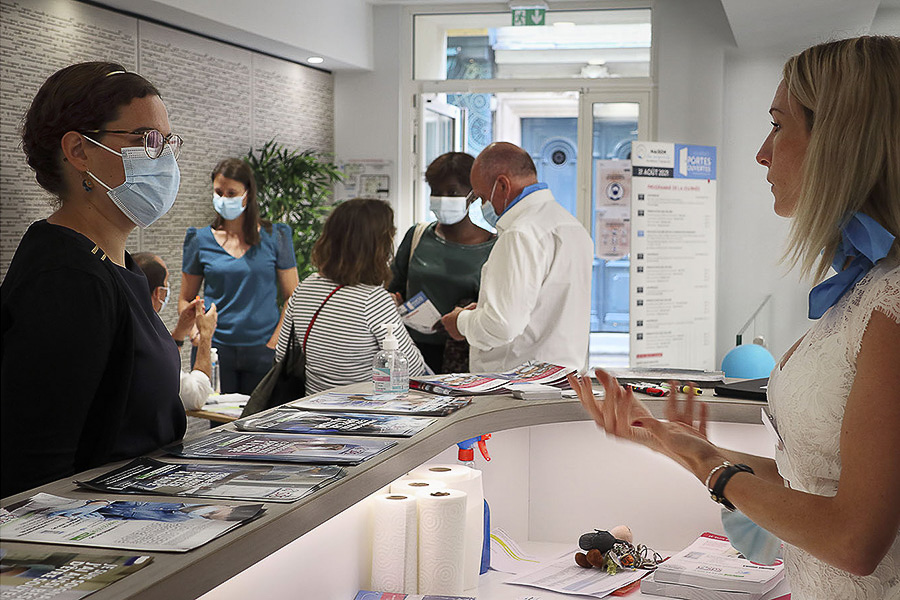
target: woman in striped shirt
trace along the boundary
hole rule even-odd
[[[294,291],[289,301],[276,349],[276,360],[281,360],[286,350],[292,323],[296,340],[301,341],[308,334],[305,346],[306,358],[307,393],[312,394],[340,385],[370,381],[372,376],[372,362],[385,337],[384,323],[393,323],[400,350],[409,361],[409,372],[412,377],[426,372],[424,360],[402,323],[395,303],[384,286],[393,277],[389,265],[392,257],[394,228],[392,208],[382,200],[357,198],[338,204],[326,221],[322,234],[314,247],[311,258],[318,271],[305,279]],[[319,313],[310,329],[309,324],[318,309]]]

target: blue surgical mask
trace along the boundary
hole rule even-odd
[[[466,196],[430,196],[430,205],[432,212],[434,212],[439,222],[444,225],[452,225],[460,222],[468,215],[468,207],[466,203]]]
[[[775,564],[777,559],[782,556],[782,542],[770,532],[762,528],[739,511],[730,511],[723,508],[721,518],[724,530],[732,545],[736,549],[749,560],[759,564],[770,565]]]
[[[232,197],[223,197],[213,193],[213,204],[216,211],[224,220],[233,220],[239,217],[247,207],[243,204],[244,196]]]
[[[125,173],[125,181],[115,188],[111,188],[88,170],[87,174],[108,190],[107,194],[116,206],[133,222],[141,228],[146,228],[168,212],[175,202],[180,182],[180,170],[171,149],[167,146],[157,159],[150,158],[143,147],[127,147],[118,152],[89,137],[85,136],[88,140],[112,153],[122,157]]]
[[[161,287],[161,289],[165,290],[166,294],[165,299],[161,302],[161,306],[158,312],[162,312],[166,307],[170,298],[170,292],[169,287]]]
[[[494,181],[489,199],[486,200],[482,200],[481,210],[485,220],[491,227],[495,227],[500,217],[495,211],[492,202],[492,200],[498,179]]]

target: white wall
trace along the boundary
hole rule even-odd
[[[205,35],[303,63],[309,55],[315,54],[327,58],[322,68],[364,69],[372,69],[372,43],[374,30],[372,26],[372,8],[368,0],[266,0],[262,2],[250,2],[244,0],[103,0],[97,0],[102,4],[151,18]]]
[[[403,6],[377,6],[374,11],[373,21],[375,34],[373,58],[374,70],[370,72],[335,72],[335,154],[338,160],[371,159],[389,160],[393,162],[391,173],[391,199],[400,236],[405,229],[399,226],[411,224],[413,220],[411,186],[401,180],[401,168],[403,161],[411,164],[412,157],[400,155],[400,135],[403,130],[401,102],[412,102],[403,92],[404,80],[410,79],[409,51],[404,44]]]

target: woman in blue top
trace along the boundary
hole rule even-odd
[[[186,309],[205,281],[204,297],[207,307],[214,302],[218,308],[218,326],[213,338],[213,346],[219,350],[221,392],[250,394],[272,365],[280,322],[277,300],[278,293],[288,299],[299,282],[290,226],[282,223],[271,223],[260,218],[256,195],[256,182],[251,168],[242,159],[230,158],[220,162],[212,173],[214,208],[218,214],[211,226],[200,229],[188,227],[183,248],[182,278],[179,301],[179,312]]]

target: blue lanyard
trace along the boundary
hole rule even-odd
[[[533,192],[545,189],[548,189],[548,185],[545,183],[541,183],[539,182],[525,187],[515,199],[507,205],[505,209],[502,211],[501,215],[504,214],[518,202],[525,197]]]

